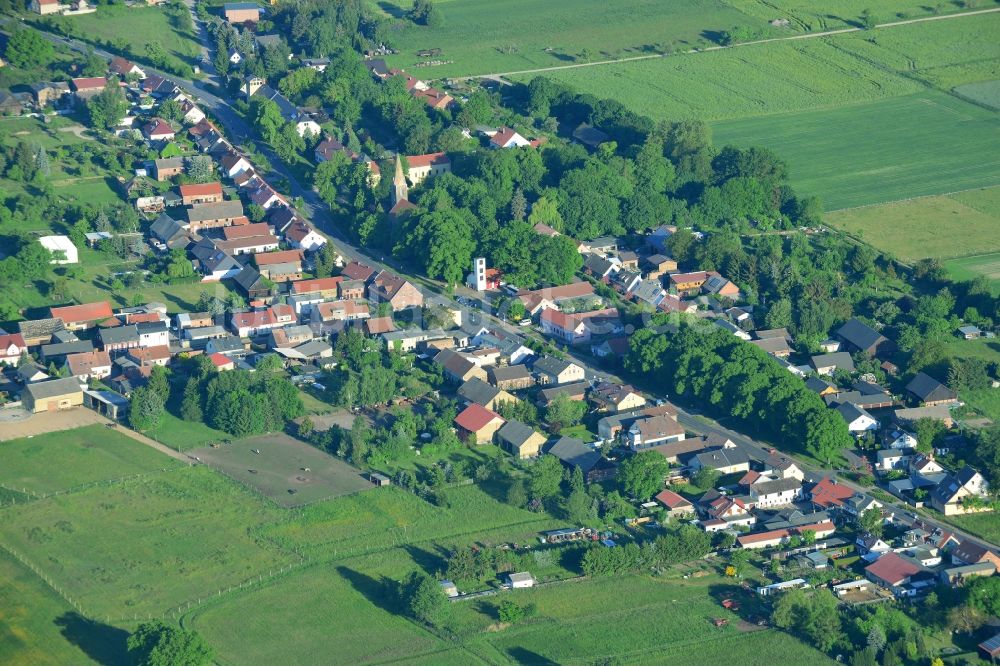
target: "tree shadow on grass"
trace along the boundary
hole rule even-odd
[[[129,635],[127,631],[84,617],[75,612],[68,612],[56,618],[54,622],[60,629],[62,635],[71,643],[77,646],[91,659],[105,666],[123,666],[131,663],[127,655],[126,640]]]
[[[446,548],[439,546],[435,546],[433,550],[426,550],[413,545],[404,545],[403,547],[418,566],[431,576],[437,576],[439,572],[444,571],[447,566],[447,559],[450,553]]]
[[[534,666],[543,666],[556,665],[558,662],[549,659],[529,650],[519,647],[508,649],[508,654],[516,663]]]
[[[391,592],[398,587],[397,582],[386,578],[376,579],[362,573],[343,566],[337,566],[336,571],[351,584],[354,589],[360,593],[370,602],[379,608],[393,614],[397,614],[401,611],[398,595]]]

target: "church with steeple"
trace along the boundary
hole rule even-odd
[[[395,173],[393,178],[392,201],[392,206],[389,212],[390,219],[395,222],[407,211],[417,207],[408,200],[408,184],[404,173],[400,156],[397,154],[395,162]]]

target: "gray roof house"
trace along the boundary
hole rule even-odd
[[[501,391],[477,377],[473,377],[461,385],[457,392],[458,396],[467,403],[473,403],[485,406],[489,405],[494,401]]]
[[[939,381],[923,372],[919,372],[906,386],[906,391],[925,405],[934,405],[955,402],[958,395],[952,390]]]
[[[850,354],[846,352],[836,352],[834,353],[811,356],[810,363],[817,373],[823,375],[829,375],[838,370],[843,370],[849,372],[854,372],[855,366],[852,358]]]

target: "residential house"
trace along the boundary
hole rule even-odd
[[[595,482],[613,478],[617,471],[615,464],[602,456],[600,452],[588,447],[581,439],[563,436],[553,444],[546,452],[557,457],[564,466],[569,469],[580,468],[587,482]]]
[[[265,223],[255,223],[246,225],[226,227],[222,228],[222,240],[213,240],[215,247],[233,256],[248,254],[258,254],[270,252],[278,249],[280,240],[274,235],[270,226]]]
[[[709,272],[709,276],[702,285],[702,291],[707,294],[713,294],[721,298],[727,298],[733,300],[738,300],[741,294],[739,288],[732,282],[713,271]]]
[[[227,336],[224,326],[209,325],[211,326],[197,326],[184,329],[183,334],[188,346],[194,349],[205,349],[212,340],[223,338]]]
[[[542,389],[538,392],[536,400],[537,404],[542,407],[546,407],[557,398],[564,397],[570,400],[577,401],[583,401],[590,386],[588,382],[580,382],[556,385]]]
[[[249,222],[245,216],[242,204],[239,200],[227,200],[214,203],[196,204],[186,209],[186,228],[192,232],[197,232],[203,229],[223,227],[239,224],[245,224]]]
[[[512,403],[518,401],[515,397],[506,391],[498,389],[477,377],[473,377],[459,387],[457,394],[460,399],[467,404],[478,404],[491,410],[496,410],[501,403]]]
[[[30,0],[29,9],[33,12],[42,15],[48,15],[62,12],[64,7],[58,0]]]
[[[312,227],[304,221],[299,220],[291,224],[285,231],[285,238],[292,247],[301,249],[307,252],[315,251],[326,244],[327,240]]]
[[[145,72],[139,67],[133,63],[119,56],[114,56],[110,61],[108,68],[110,72],[125,78],[133,75],[140,79],[146,78]]]
[[[527,139],[511,128],[506,126],[498,129],[489,139],[489,147],[492,149],[504,149],[530,146],[531,142]]]
[[[171,358],[170,348],[165,345],[160,346],[142,347],[129,349],[126,354],[126,358],[133,362],[141,367],[156,365],[165,366],[169,365]]]
[[[185,230],[183,225],[175,220],[165,213],[161,213],[157,219],[150,225],[150,234],[154,241],[157,241],[162,245],[161,249],[171,250],[176,249],[185,249],[191,242],[191,237]],[[156,242],[151,243],[156,246]]]
[[[603,280],[607,278],[612,274],[621,270],[620,262],[606,258],[596,254],[590,254],[586,256],[583,266],[583,271],[598,280]]]
[[[211,203],[217,203],[223,201],[223,193],[221,183],[217,182],[209,183],[187,184],[179,186],[179,191],[183,205],[189,205]]]
[[[271,329],[288,325],[295,322],[295,315],[291,307],[285,304],[276,304],[265,309],[246,312],[233,313],[230,322],[230,329],[241,338],[254,337],[267,333]]]
[[[172,141],[176,134],[168,122],[160,118],[153,118],[143,126],[143,135],[150,141]]]
[[[595,342],[591,344],[591,353],[598,358],[605,358],[622,359],[628,353],[629,347],[628,337],[623,336],[617,336],[603,340],[599,343]]]
[[[519,421],[513,420],[504,424],[497,433],[497,443],[504,450],[520,459],[527,459],[537,457],[546,441],[545,437],[530,426]]]
[[[222,174],[228,178],[232,179],[241,174],[253,170],[253,165],[243,156],[234,152],[229,152],[223,156],[220,162],[220,167]]]
[[[668,489],[664,489],[653,498],[663,507],[667,517],[672,519],[689,518],[695,516],[695,509],[693,504],[683,497]]]
[[[339,286],[339,297],[344,299],[359,300],[365,298],[366,283],[362,280],[352,280],[348,279],[343,281]]]
[[[78,340],[62,343],[55,343],[41,346],[40,353],[41,360],[47,363],[54,362],[62,362],[69,354],[89,352],[94,350],[94,346],[92,342],[88,340]]]
[[[203,275],[202,282],[213,282],[235,277],[244,267],[228,253],[218,248],[212,240],[207,238],[203,238],[189,246],[188,250],[194,258],[193,262],[196,269]]]
[[[860,534],[856,539],[855,543],[857,551],[862,555],[871,555],[866,560],[871,561],[892,550],[890,545],[877,536],[869,534]]]
[[[685,430],[676,419],[666,415],[657,415],[637,418],[633,421],[625,432],[624,439],[625,444],[634,451],[642,450],[669,443],[683,441],[686,436]]]
[[[984,562],[976,564],[948,567],[939,572],[939,577],[941,582],[955,587],[964,585],[970,580],[976,577],[985,576],[993,576],[997,571],[997,565],[992,562]]]
[[[29,413],[53,412],[83,405],[83,393],[79,380],[74,377],[69,377],[33,383],[27,385],[21,395],[22,404]]]
[[[756,508],[766,508],[791,504],[802,498],[802,488],[801,483],[798,479],[791,477],[787,478],[769,479],[752,483],[749,488],[750,503]]]
[[[261,253],[254,254],[254,262],[261,275],[274,282],[278,282],[298,280],[302,278],[302,271],[303,251],[299,249]]]
[[[706,532],[712,532],[754,525],[758,521],[741,499],[723,496],[714,491],[710,491],[699,500],[704,506],[705,518],[699,523]]]
[[[389,271],[380,271],[368,285],[368,297],[375,303],[388,302],[394,312],[410,308],[423,306],[423,294],[409,281]]]
[[[918,372],[906,387],[906,391],[923,406],[928,407],[940,405],[949,405],[957,403],[957,393],[924,372]]]
[[[205,347],[205,354],[210,356],[214,354],[224,354],[231,358],[243,356],[247,353],[247,344],[240,338],[236,336],[227,334],[221,337],[217,337],[209,340]]]
[[[515,365],[496,367],[489,367],[487,370],[487,380],[494,386],[499,389],[506,391],[518,390],[528,388],[534,385],[534,378],[526,367],[520,363]]]
[[[36,107],[40,110],[51,104],[57,104],[70,94],[70,88],[68,82],[37,82],[29,85],[30,90],[35,102]]]
[[[77,354],[71,354],[66,357],[65,366],[71,376],[83,381],[93,378],[99,380],[110,376],[112,367],[110,356],[107,351],[93,351]]]
[[[311,315],[312,322],[319,324],[328,324],[332,322],[352,321],[365,319],[370,317],[370,310],[366,303],[348,300],[335,300],[315,304],[312,308]]]
[[[563,384],[582,381],[585,377],[584,368],[572,362],[549,356],[545,356],[535,361],[532,368],[538,377],[541,384]]]
[[[974,325],[966,325],[958,328],[958,333],[963,339],[970,340],[977,339],[982,336],[982,332],[980,328]]]
[[[642,260],[641,265],[647,279],[658,279],[666,274],[677,270],[677,262],[664,254],[653,254]]]
[[[990,563],[996,568],[1000,569],[1000,557],[996,553],[980,544],[970,539],[966,539],[950,551],[951,561],[957,565],[973,565],[985,563]]]
[[[880,426],[879,422],[869,413],[863,408],[851,403],[842,403],[837,407],[837,411],[847,424],[849,432],[856,436],[860,436],[867,432],[878,430]]]
[[[477,444],[483,444],[491,442],[493,437],[506,421],[496,413],[476,403],[471,403],[453,419],[459,431],[460,439]]]
[[[601,440],[608,441],[616,439],[626,431],[636,419],[652,416],[667,416],[673,419],[677,419],[677,410],[671,405],[665,402],[664,404],[625,412],[621,412],[602,417],[598,422],[598,435]]]
[[[219,352],[215,352],[208,355],[209,360],[217,372],[221,372],[235,369],[235,363],[233,359]]]
[[[732,447],[734,448],[717,448],[698,453],[690,460],[689,465],[693,470],[706,469],[714,470],[722,474],[729,474],[749,471],[749,457],[742,448]]]
[[[670,287],[677,293],[684,293],[700,291],[702,287],[711,275],[705,271],[697,271],[688,273],[675,273],[670,275],[669,280]]]
[[[310,294],[319,296],[325,299],[339,298],[349,298],[340,293],[340,286],[344,281],[343,276],[336,276],[326,278],[308,279],[291,282],[289,286],[291,294],[298,295]]]
[[[814,506],[820,509],[829,509],[842,507],[846,501],[852,497],[854,492],[851,488],[839,483],[834,479],[830,477],[825,477],[810,490],[810,498]]]
[[[62,320],[65,329],[72,331],[85,330],[93,327],[98,323],[114,317],[110,305],[106,300],[84,304],[50,308],[50,318]]]
[[[751,340],[750,343],[767,353],[778,358],[786,358],[792,354],[792,349],[787,338],[781,337],[762,338],[761,339]]]
[[[140,346],[140,340],[137,325],[125,325],[109,328],[101,328],[98,333],[98,337],[102,347],[106,351],[123,351]]]
[[[446,379],[457,384],[463,383],[475,377],[485,380],[486,372],[483,368],[469,360],[465,355],[450,349],[440,351],[434,358],[434,363],[442,367]]]
[[[639,303],[644,303],[655,308],[659,306],[661,302],[667,298],[667,293],[662,287],[658,279],[648,279],[638,283],[629,292],[633,300]]]
[[[169,346],[169,331],[166,322],[162,321],[145,321],[135,324],[139,338],[139,346],[145,348],[152,347]]]
[[[609,383],[601,383],[593,388],[590,394],[590,399],[600,411],[617,413],[641,408],[646,405],[646,400],[639,391],[629,385]]]
[[[810,360],[811,365],[819,375],[831,375],[837,370],[841,370],[849,372],[854,372],[855,368],[853,360],[849,353],[845,352],[835,352],[835,353],[812,356]]]
[[[903,427],[913,427],[921,418],[929,418],[943,422],[947,428],[951,428],[955,423],[948,404],[942,404],[933,406],[914,408],[902,408],[894,410],[894,416],[896,423]]]
[[[945,515],[954,515],[985,510],[989,510],[988,506],[981,507],[968,504],[976,499],[984,499],[988,496],[989,484],[980,472],[967,465],[962,469],[947,476],[930,492],[930,502],[931,506]]]
[[[18,333],[9,334],[3,332],[0,328],[0,365],[17,365],[22,355],[26,353],[28,347],[22,334]]]
[[[728,320],[719,318],[712,321],[715,325],[731,333],[737,337],[745,341],[750,341],[751,337],[750,334],[745,331]]]
[[[883,356],[893,353],[897,346],[890,340],[856,318],[852,318],[836,331],[836,337],[848,345],[854,350],[862,352],[869,356]]]

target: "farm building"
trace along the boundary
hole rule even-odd
[[[25,407],[29,412],[36,413],[51,411],[57,411],[83,405],[83,392],[79,382],[76,378],[70,377],[34,383],[27,386],[22,395],[22,401]]]
[[[508,574],[506,582],[512,589],[525,588],[529,588],[534,586],[535,581],[532,575],[528,572],[517,572]]]

